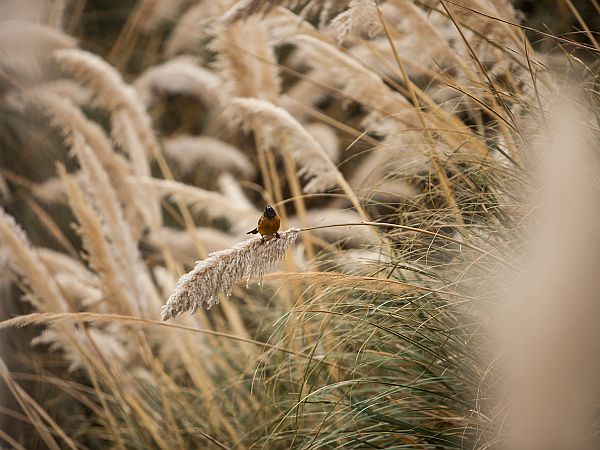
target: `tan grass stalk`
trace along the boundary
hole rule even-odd
[[[10,199],[11,193],[6,180],[3,174],[0,171],[0,199],[5,200],[6,200]]]
[[[221,81],[215,73],[198,65],[195,59],[188,57],[177,57],[147,70],[136,80],[134,85],[142,102],[148,106],[156,95],[165,94],[177,94],[191,96],[202,102],[210,109],[216,109],[219,103],[219,94],[221,86]]]
[[[55,239],[68,254],[75,257],[77,256],[77,251],[75,248],[67,238],[50,213],[48,212],[32,198],[27,198],[26,203],[37,217],[42,228],[45,228],[49,235]]]
[[[308,222],[306,218],[306,205],[301,190],[301,184],[298,175],[298,171],[293,156],[289,150],[285,152],[283,160],[288,181],[297,214],[300,220],[301,225],[305,227],[308,226]],[[306,233],[304,237],[304,242],[306,250],[306,255],[309,260],[314,259],[314,245],[312,237],[310,233]]]
[[[0,429],[0,439],[4,440],[6,443],[16,450],[28,450],[23,446],[6,432],[4,430]]]
[[[51,449],[59,450],[61,448],[54,439],[51,434],[51,430],[56,433],[63,439],[65,443],[70,449],[75,450],[78,448],[77,444],[62,430],[45,410],[17,383],[13,379],[8,368],[3,360],[0,357],[0,376],[6,384],[17,401],[46,445]]]
[[[237,148],[225,142],[215,138],[207,136],[197,136],[184,135],[173,138],[170,138],[163,141],[165,155],[176,163],[182,173],[187,174],[195,169],[200,165],[219,171],[231,171],[238,172],[247,177],[253,176],[255,171],[254,166],[245,154]]]
[[[314,208],[307,210],[304,224],[300,217],[294,217],[290,222],[290,226],[316,227],[325,226],[325,228],[315,230],[313,234],[324,241],[330,243],[343,243],[343,245],[353,247],[359,247],[371,245],[378,245],[380,242],[376,235],[371,232],[366,228],[358,229],[339,227],[331,228],[327,228],[328,225],[344,223],[357,222],[361,219],[360,215],[354,211],[328,208]]]
[[[242,277],[252,278],[264,276],[266,270],[282,259],[288,248],[294,243],[298,236],[299,229],[290,229],[280,233],[279,239],[273,237],[264,241],[259,238],[250,239],[241,242],[232,248],[211,254],[206,260],[198,262],[196,266],[192,271],[180,278],[177,285],[164,306],[160,317],[164,321],[186,311],[194,311],[200,307],[209,308],[219,302],[219,294],[225,292],[229,296],[234,286]]]
[[[142,6],[140,16],[139,26],[142,32],[149,33],[154,31],[166,22],[174,22],[180,13],[181,9],[188,2],[185,0],[142,0],[139,2]]]
[[[585,32],[586,35],[595,48],[596,50],[600,51],[600,45],[594,36],[588,25],[583,18],[575,6],[572,0],[564,0],[573,15],[574,15],[578,22]]]
[[[401,293],[412,290],[416,290],[449,294],[449,293],[408,283],[399,282],[395,280],[378,278],[365,276],[351,275],[335,272],[309,272],[287,273],[276,272],[278,273],[266,274],[261,278],[265,281],[298,281],[307,284],[327,287],[364,290],[374,292]]]

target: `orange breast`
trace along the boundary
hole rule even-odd
[[[258,230],[261,235],[268,235],[276,233],[280,227],[280,218],[277,216],[271,219],[264,217],[266,216],[261,216],[258,223]]]

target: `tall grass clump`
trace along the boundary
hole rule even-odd
[[[574,1],[563,12],[584,31],[578,41],[523,25],[524,16],[505,0],[200,1],[140,0],[114,11],[101,2],[52,2],[0,7],[0,77],[2,120],[0,138],[0,283],[4,297],[2,316],[0,444],[16,448],[299,448],[530,449],[595,448],[598,443],[598,350],[597,313],[599,125],[597,38]],[[283,224],[278,236],[247,238],[265,205],[274,206]]]

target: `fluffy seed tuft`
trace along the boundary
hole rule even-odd
[[[219,293],[224,292],[229,296],[235,283],[244,277],[248,279],[264,276],[265,272],[284,256],[287,250],[296,240],[300,231],[297,227],[279,233],[279,239],[273,238],[263,241],[259,238],[250,239],[239,243],[232,248],[210,254],[207,259],[197,262],[194,269],[181,277],[162,310],[161,319],[165,321],[187,311],[195,312],[198,308],[203,307],[209,308],[219,302]]]

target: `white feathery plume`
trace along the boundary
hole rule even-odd
[[[219,93],[221,86],[221,81],[215,73],[205,68],[198,66],[195,58],[182,56],[170,60],[162,64],[149,68],[135,81],[134,85],[142,102],[147,106],[151,104],[154,96],[162,93],[187,95],[195,98],[202,102],[210,109],[216,108],[219,103]]]
[[[311,36],[301,35],[291,38],[290,42],[296,44],[305,56],[305,60],[314,68],[330,72],[336,85],[345,95],[366,106],[372,110],[368,121],[394,115],[396,127],[403,121],[404,126],[398,128],[417,128],[421,126],[413,106],[407,99],[397,92],[389,88],[378,75],[353,58],[347,55],[329,43]]]
[[[91,104],[93,95],[90,89],[82,86],[73,80],[64,79],[50,81],[36,85],[36,91],[44,93],[51,93],[56,95],[65,101],[69,101],[78,106]]]
[[[97,286],[99,283],[99,278],[82,263],[79,261],[63,253],[46,248],[37,248],[38,255],[50,273],[54,276],[61,274],[67,274],[78,279],[85,284],[92,286]]]
[[[89,307],[94,306],[104,299],[104,293],[99,287],[85,283],[78,277],[68,273],[57,273],[55,276],[56,282],[66,299],[67,299],[72,310],[90,310]],[[105,307],[101,312],[107,312]]]
[[[294,117],[301,122],[305,122],[311,118],[307,111],[314,109],[317,104],[331,94],[330,90],[323,86],[335,86],[335,82],[332,74],[324,70],[317,70],[311,69],[307,73],[305,78],[299,80],[288,89],[280,98],[279,105],[287,111]],[[295,52],[290,56],[290,60],[296,55],[300,56],[300,52]],[[292,65],[293,61],[287,61]]]
[[[72,371],[85,366],[85,359],[80,352],[76,350],[77,346],[73,345],[73,340],[77,341],[80,348],[86,349],[90,349],[90,338],[93,342],[95,348],[100,349],[105,359],[113,364],[125,367],[132,363],[132,354],[127,350],[126,335],[121,327],[113,326],[106,330],[102,330],[95,327],[88,327],[84,332],[80,329],[72,329],[71,340],[66,340],[62,331],[52,328],[48,328],[42,331],[38,336],[31,340],[31,345],[49,345],[50,350],[55,351],[62,351],[66,359],[70,364],[67,371]]]
[[[225,11],[225,6],[220,2],[209,0],[201,0],[186,11],[177,22],[175,27],[165,43],[164,50],[166,56],[170,58],[178,54],[186,53],[203,54],[205,46],[201,44],[210,37],[210,25]]]
[[[87,119],[80,109],[70,101],[60,97],[52,92],[45,92],[39,89],[28,91],[28,95],[36,105],[42,105],[43,109],[51,116],[52,120],[66,135],[68,144],[72,143],[72,135],[76,133],[81,135],[92,149],[109,176],[112,184],[126,212],[126,217],[131,226],[132,230],[136,230],[136,235],[144,224],[149,227],[161,221],[157,211],[148,207],[149,201],[144,196],[144,192],[131,185],[128,181],[128,177],[133,173],[133,169],[126,159],[115,151],[109,139],[99,125]]]
[[[240,0],[233,5],[223,16],[219,21],[224,25],[230,25],[235,22],[249,17],[256,14],[263,14],[267,12],[271,9],[279,5],[285,4],[288,0]]]
[[[17,20],[5,20],[0,23],[0,71],[3,75],[4,80],[20,85],[24,82],[39,81],[44,78],[44,70],[48,64],[50,51],[61,48],[71,48],[76,46],[76,40],[51,27],[27,21]]]
[[[280,45],[291,37],[299,33],[320,36],[320,31],[309,22],[286,8],[278,7],[272,11],[262,20],[268,25],[270,42],[274,45]]]
[[[22,276],[33,292],[34,296],[27,296],[32,302],[38,311],[45,312],[69,312],[69,307],[55,281],[39,257],[37,251],[31,244],[24,231],[17,223],[13,217],[0,208],[0,241],[7,250],[14,269]]]
[[[246,98],[235,98],[230,101],[228,113],[233,119],[233,127],[240,123],[246,130],[258,131],[267,146],[290,151],[300,168],[298,174],[310,180],[302,190],[307,193],[325,191],[338,185],[343,177],[335,165],[311,134],[285,110],[265,101]]]
[[[96,272],[95,276],[99,282],[92,283],[101,288],[105,294],[105,298],[109,299],[113,311],[130,313],[136,311],[135,292],[126,278],[127,273],[119,262],[117,253],[114,249],[113,242],[105,236],[100,214],[90,205],[90,201],[85,195],[80,184],[71,178],[67,178],[65,167],[59,166],[59,173],[65,184],[71,209],[78,223],[77,232],[81,236],[83,248],[86,253],[85,257],[89,266]],[[74,260],[70,262],[64,259],[58,258],[54,255],[50,255],[51,257],[46,264],[55,264],[54,267],[66,273],[71,273],[77,269]]]
[[[272,48],[266,24],[254,19],[233,24],[227,27],[222,27],[217,30],[215,39],[211,43],[212,49],[217,52],[217,60],[215,64],[223,81],[223,89],[226,97],[254,97],[276,102],[279,96],[280,88],[280,82],[276,57]]]
[[[66,190],[63,181],[58,177],[50,177],[44,181],[33,185],[31,189],[31,194],[40,201],[47,204],[55,204],[64,203],[66,200]],[[76,178],[80,175],[74,173],[75,174],[68,175]]]
[[[101,58],[89,52],[77,49],[57,50],[54,54],[56,59],[64,70],[74,76],[80,83],[91,88],[94,94],[94,102],[97,106],[108,109],[112,114],[124,110],[130,117],[132,125],[148,155],[152,157],[160,153],[160,149],[151,125],[151,121],[134,89],[125,83],[118,72]]]
[[[287,250],[296,240],[301,230],[294,228],[279,233],[279,238],[273,237],[263,241],[259,238],[254,238],[243,241],[231,248],[210,254],[207,259],[198,262],[193,270],[180,278],[176,287],[172,292],[162,310],[161,319],[165,321],[187,311],[195,312],[198,308],[203,307],[209,308],[219,302],[219,294],[224,293],[229,297],[235,284],[244,277],[248,279],[255,278],[261,278],[269,268],[284,257]]]
[[[197,168],[199,164],[220,171],[231,171],[238,172],[247,177],[253,176],[255,168],[246,155],[237,148],[225,142],[215,138],[207,136],[197,136],[183,135],[173,138],[164,139],[163,143],[165,155],[175,162],[183,174],[187,174]]]
[[[160,247],[165,247],[171,250],[177,260],[187,264],[196,261],[199,257],[197,248],[194,244],[195,239],[201,240],[207,252],[210,253],[224,249],[234,245],[237,240],[231,235],[214,228],[204,227],[197,227],[193,234],[186,230],[179,230],[167,227],[163,227],[150,237],[150,242]]]
[[[70,312],[69,305],[55,279],[50,273],[40,258],[37,250],[30,243],[24,232],[14,219],[0,208],[0,241],[8,251],[14,268],[23,278],[34,294],[25,296],[35,307],[40,312],[52,312],[63,313]],[[57,324],[56,327],[45,329],[39,336],[32,340],[32,344],[41,343],[50,343],[52,349],[63,350],[67,359],[72,362],[71,369],[78,367],[82,359],[79,349],[88,349],[88,341],[81,330],[64,324]],[[117,340],[122,333],[105,333],[91,326],[87,331],[103,341],[102,348],[108,351],[108,357],[122,356],[122,362],[128,362],[131,358],[125,352],[125,346]],[[74,340],[79,341],[80,345],[74,345]]]
[[[92,150],[79,134],[74,134],[71,150],[77,158],[88,185],[86,189],[89,199],[104,221],[105,227],[104,231],[109,240],[114,243],[123,269],[130,267],[128,256],[137,255],[136,242],[132,236],[130,228],[126,222],[110,180]]]
[[[338,42],[343,42],[349,34],[356,35],[366,34],[370,39],[381,31],[382,26],[376,8],[376,3],[371,0],[352,0],[347,10],[337,15],[330,23],[330,27],[334,29],[337,35]]]
[[[135,130],[133,116],[124,110],[120,110],[113,113],[112,118],[112,133],[116,140],[122,148],[127,149],[130,157],[132,172],[137,176],[145,177],[150,176],[151,172],[150,164],[140,135]],[[162,222],[161,210],[159,200],[149,189],[138,189],[139,195],[144,201],[144,215],[147,219],[149,228],[154,231],[160,227]]]
[[[175,288],[177,280],[175,278],[165,267],[158,265],[153,268],[152,272],[162,295],[165,297],[168,297],[171,291]]]
[[[237,204],[245,207],[249,209],[254,209],[253,205],[243,191],[241,187],[234,176],[229,173],[225,172],[218,177],[217,182],[220,191],[227,197],[232,200]]]
[[[203,189],[182,183],[176,181],[152,178],[135,178],[136,182],[156,189],[163,195],[167,195],[173,198],[181,200],[191,205],[194,210],[198,210],[204,212],[211,218],[217,218],[222,217],[227,219],[233,223],[240,221],[245,217],[252,217],[256,218],[257,212],[254,208],[248,208],[242,205],[237,204],[220,193]]]
[[[131,230],[124,218],[123,212],[117,200],[109,179],[93,152],[80,135],[74,133],[72,149],[79,161],[83,172],[88,179],[88,189],[88,196],[100,216],[105,221],[104,234],[112,244],[110,247],[128,283],[133,289],[133,296],[136,300],[139,311],[146,314],[153,306],[153,302],[158,299],[146,268],[143,262],[137,246],[137,242],[132,235]]]
[[[338,162],[340,156],[339,139],[335,131],[329,126],[322,123],[315,122],[304,125],[305,129],[313,136],[323,149],[331,161]]]

